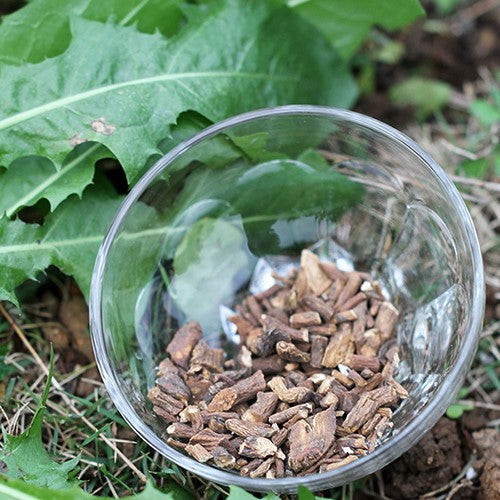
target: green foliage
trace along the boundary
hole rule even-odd
[[[77,146],[66,158],[61,168],[57,169],[49,159],[38,156],[30,156],[17,159],[12,163],[11,168],[0,173],[0,218],[4,215],[11,218],[23,207],[33,205],[43,198],[48,200],[52,211],[71,194],[81,196],[85,187],[91,183],[94,175],[94,165],[98,160],[112,155],[105,147],[97,143],[88,142]]]
[[[490,163],[488,158],[480,158],[475,160],[466,160],[462,162],[459,166],[459,171],[464,174],[468,177],[472,177],[481,179],[485,177],[488,172]]]
[[[376,1],[370,0],[288,0],[288,5],[292,7],[313,24],[329,39],[331,43],[344,58],[348,58],[354,54],[375,24],[391,30],[401,27],[424,15],[425,13],[418,0],[407,0],[403,1],[383,0]]]
[[[230,492],[226,500],[257,500],[257,497],[239,487],[235,486],[230,486]],[[279,496],[273,493],[269,493],[261,500],[279,500]]]
[[[418,77],[411,77],[404,81],[393,86],[390,91],[390,97],[392,101],[398,104],[409,105],[415,108],[416,117],[420,120],[424,119],[429,115],[439,110],[448,103],[452,90],[451,86],[443,82],[435,80]]]
[[[460,2],[462,0],[433,0],[434,5],[435,4],[437,11],[440,15],[447,15],[451,13],[457,6]]]
[[[187,27],[169,43],[160,36],[139,33],[135,28],[104,24],[76,17],[71,18],[69,25],[74,38],[63,54],[34,65],[4,67],[0,73],[4,90],[4,104],[0,121],[0,163],[8,167],[17,157],[35,154],[48,156],[58,168],[72,148],[75,140],[97,141],[105,145],[121,163],[130,183],[139,176],[148,157],[159,153],[158,144],[169,133],[169,128],[183,110],[194,110],[213,121],[256,107],[293,102],[317,102],[341,106],[350,105],[355,95],[355,89],[347,71],[315,30],[286,9],[275,10],[268,2],[258,1],[249,3],[242,0],[219,0],[210,4],[209,13],[192,12]],[[239,30],[228,30],[227,26],[236,25],[245,19]],[[300,52],[292,49],[297,45],[301,47]],[[28,138],[39,137],[35,143]]]
[[[113,192],[111,186],[104,182],[98,182],[97,186],[92,186],[87,189],[81,202],[75,195],[65,201],[58,210],[47,216],[44,225],[27,224],[19,220],[10,221],[0,218],[0,274],[2,278],[0,285],[0,297],[16,302],[14,289],[27,279],[36,279],[37,273],[44,270],[50,265],[54,265],[75,278],[84,293],[88,294],[92,269],[97,251],[109,222],[120,204],[121,198]]]
[[[446,412],[446,416],[451,419],[458,419],[462,416],[465,411],[470,411],[474,409],[474,407],[470,405],[463,404],[457,403],[452,403],[448,408]]]
[[[121,26],[136,26],[140,32],[153,33],[158,30],[167,37],[173,34],[178,30],[182,18],[181,0],[144,0],[140,2],[135,0],[73,0],[39,0],[31,3],[3,19],[0,31],[0,61],[9,64],[37,63],[65,52],[72,38],[70,27],[70,17],[79,16],[85,19],[103,22],[108,21]]]
[[[500,122],[500,99],[493,103],[485,99],[477,99],[472,102],[470,109],[471,113],[479,120],[481,124],[485,126],[489,126]]]
[[[174,262],[175,275],[169,288],[171,294],[176,304],[184,313],[187,318],[198,321],[202,326],[203,331],[215,333],[218,329],[219,321],[218,306],[231,297],[233,292],[244,284],[250,277],[254,259],[248,248],[244,231],[241,222],[219,219],[203,218],[193,225],[182,240],[176,251]]]
[[[61,490],[50,488],[42,487],[19,480],[5,478],[0,476],[0,498],[7,500],[89,500],[97,498],[105,500],[111,500],[113,497],[96,497],[85,492],[75,484],[68,488]],[[138,494],[126,497],[132,500],[190,500],[191,496],[179,488],[175,488],[164,493],[156,489],[149,481],[142,492]]]
[[[0,454],[0,460],[6,464],[8,476],[14,479],[22,478],[27,482],[38,486],[58,489],[71,487],[72,482],[68,480],[68,475],[76,466],[81,458],[77,457],[62,463],[55,462],[49,455],[42,442],[41,434],[43,417],[52,380],[53,358],[53,352],[51,352],[50,368],[45,389],[32,421],[28,429],[18,436],[8,435],[4,430],[4,447]]]
[[[95,162],[108,156],[118,159],[131,185],[164,152],[211,123],[249,109],[291,103],[313,103],[344,107],[351,105],[358,91],[346,65],[331,46],[340,48],[344,57],[352,53],[374,23],[391,30],[412,20],[423,13],[417,1],[385,0],[377,10],[364,0],[347,3],[334,1],[335,9],[320,0],[297,2],[254,0],[211,0],[197,6],[181,0],[72,0],[39,0],[2,19],[0,27],[0,52],[3,104],[0,114],[0,273],[0,298],[16,301],[14,288],[53,264],[74,277],[87,294],[95,252],[121,198],[95,172]],[[209,165],[216,169],[243,155],[261,161],[275,156],[266,157],[266,137],[241,137],[239,145],[221,139],[209,153]],[[32,206],[44,199],[48,200],[50,212],[41,226],[26,224],[15,217],[24,206]],[[355,27],[343,22],[353,14]]]
[[[257,500],[257,497],[246,491],[240,488],[235,486],[230,486],[230,493],[227,498],[227,500]],[[298,497],[297,496],[298,500],[329,500],[329,499],[322,497],[315,496],[312,492],[305,487],[301,485],[299,485],[297,493]],[[262,500],[279,500],[280,497],[273,493],[268,493],[266,496],[262,497]]]

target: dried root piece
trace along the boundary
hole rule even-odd
[[[230,317],[240,337],[238,352],[232,359],[225,359],[224,351],[209,346],[201,337],[200,325],[191,321],[177,331],[167,349],[168,357],[159,363],[157,385],[147,393],[155,413],[166,425],[166,442],[199,461],[253,478],[265,477],[269,479],[304,475],[331,470],[341,467],[374,450],[392,428],[392,408],[409,394],[395,378],[399,361],[398,348],[395,336],[398,314],[396,309],[382,294],[380,285],[364,272],[341,272],[334,264],[323,261],[306,249],[302,254],[300,268],[283,276],[272,274],[278,283],[261,293],[249,296],[235,307],[237,313]]]
[[[288,442],[290,450],[288,460],[290,466],[295,473],[299,472],[321,459],[331,446],[335,438],[336,422],[335,410],[331,408],[315,414],[310,425],[306,420],[299,420],[290,430],[288,437]]]
[[[349,432],[355,432],[374,415],[381,406],[393,404],[398,400],[396,391],[392,387],[384,386],[372,391],[362,393],[359,400],[349,413],[346,418],[343,424],[343,428]]]
[[[225,448],[220,446],[216,446],[211,452],[215,465],[222,468],[233,469],[236,464],[236,460],[234,456]]]
[[[213,458],[213,455],[206,450],[201,444],[197,444],[193,445],[188,444],[185,448],[185,451],[199,462],[204,463]]]
[[[249,407],[242,416],[242,420],[253,422],[266,422],[270,416],[274,413],[279,399],[277,395],[273,392],[258,392],[256,398],[256,402]]]
[[[215,396],[208,406],[208,411],[226,411],[230,409],[235,405],[253,398],[257,393],[266,390],[266,383],[262,371],[258,371],[250,377],[237,383],[233,386],[222,390],[217,394]]]
[[[288,342],[281,341],[276,344],[276,350],[279,356],[285,360],[300,363],[309,363],[311,355],[299,349],[293,344]]]
[[[306,403],[304,404],[300,404],[283,410],[276,413],[269,417],[269,423],[274,424],[282,424],[287,422],[299,412],[302,416],[301,418],[306,418],[312,410],[312,403]]]
[[[191,369],[198,366],[204,367],[212,371],[219,372],[223,371],[224,354],[222,349],[216,349],[210,348],[206,342],[201,339],[194,348],[192,353],[191,362]]]
[[[312,326],[316,326],[321,325],[322,321],[320,316],[318,312],[312,311],[304,311],[306,312],[301,312],[291,315],[289,320],[290,324],[293,328],[300,328]]]
[[[221,434],[214,432],[209,429],[203,429],[203,430],[193,435],[189,440],[189,444],[193,445],[196,444],[200,444],[210,452],[216,447],[221,445],[221,443],[226,443],[227,446],[228,439],[228,435]]]
[[[169,395],[181,401],[185,405],[187,405],[190,397],[191,393],[188,387],[180,376],[173,373],[167,375],[162,377],[157,380],[157,386],[164,394]]]
[[[266,438],[262,437],[248,437],[244,440],[239,449],[239,454],[246,457],[255,458],[265,458],[272,455],[276,453],[278,449],[274,443],[270,440]]]
[[[279,400],[291,404],[303,403],[310,399],[312,394],[310,390],[305,387],[297,387],[287,388],[284,378],[278,376],[271,379],[268,384],[272,391],[278,396]]]
[[[202,333],[200,324],[198,322],[190,321],[180,328],[176,333],[168,345],[166,351],[174,362],[183,368],[187,369],[191,354],[196,344],[200,341]]]
[[[379,308],[377,316],[375,322],[375,328],[381,332],[382,338],[382,342],[390,338],[394,335],[395,329],[398,319],[399,313],[393,304],[387,301],[383,301]]]
[[[352,326],[348,323],[341,323],[339,330],[334,336],[332,336],[323,356],[322,365],[325,367],[332,368],[340,364],[344,363],[348,356],[354,353],[354,343],[352,333]]]
[[[277,429],[270,426],[270,425],[262,423],[251,422],[238,419],[229,419],[225,421],[225,425],[226,429],[235,434],[239,436],[244,438],[253,436],[264,437],[268,438],[276,433]]]

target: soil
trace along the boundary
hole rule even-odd
[[[393,38],[404,46],[404,54],[397,64],[376,63],[375,90],[362,97],[355,110],[379,119],[401,129],[415,119],[412,110],[392,103],[388,92],[392,86],[411,76],[417,76],[445,81],[461,92],[465,84],[475,81],[479,78],[481,68],[497,68],[500,60],[500,6],[476,17],[474,11],[463,14],[457,13],[439,21],[445,26],[452,25],[454,32],[432,33],[426,26],[426,20],[420,20],[401,32]],[[433,2],[423,2],[426,10],[432,18]]]
[[[461,448],[461,441],[457,422],[442,417],[433,429],[425,435],[419,443],[384,470],[387,492],[393,498],[413,498],[436,489],[452,480],[461,470],[464,464],[464,453]]]

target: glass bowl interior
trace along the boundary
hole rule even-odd
[[[91,332],[97,363],[115,405],[134,429],[163,455],[199,475],[224,484],[236,484],[254,490],[294,491],[299,483],[315,489],[342,484],[377,470],[409,448],[440,417],[464,379],[476,348],[484,304],[481,255],[472,223],[461,197],[440,168],[413,141],[384,124],[355,113],[319,107],[291,106],[251,112],[215,125],[168,153],[141,179],[122,205],[103,243],[96,263],[91,290]],[[154,415],[146,393],[155,384],[156,368],[177,328],[188,320],[198,320],[203,327],[203,337],[211,346],[223,347],[231,359],[239,340],[228,317],[247,292],[257,293],[273,285],[272,271],[284,274],[297,265],[302,248],[313,250],[320,258],[334,261],[340,269],[369,271],[401,312],[397,332],[401,361],[397,378],[411,394],[394,414],[394,429],[373,453],[341,469],[300,478],[250,479],[197,462],[165,444],[165,424]]]

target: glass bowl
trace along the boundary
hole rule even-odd
[[[433,159],[408,137],[387,125],[354,112],[314,106],[287,106],[249,112],[214,125],[175,147],[150,168],[125,199],[111,225],[99,251],[92,280],[90,306],[92,341],[98,368],[114,404],[135,432],[157,451],[180,466],[211,481],[258,491],[295,492],[299,483],[313,490],[341,485],[377,471],[410,448],[436,423],[461,387],[476,350],[484,310],[484,284],[480,249],[471,218],[457,189]],[[374,452],[339,469],[320,474],[276,479],[254,479],[197,462],[165,443],[165,424],[155,416],[146,394],[155,382],[157,365],[165,356],[165,347],[180,324],[193,319],[202,323],[204,339],[212,346],[222,345],[230,358],[238,340],[226,317],[249,289],[253,294],[273,284],[272,270],[283,272],[296,265],[302,248],[308,248],[345,270],[354,269],[371,272],[400,311],[397,335],[402,360],[397,379],[410,393],[394,414],[394,430],[383,438]]]

